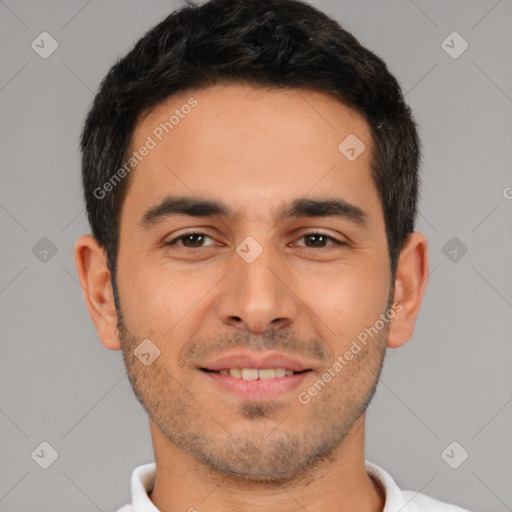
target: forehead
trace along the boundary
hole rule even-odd
[[[359,207],[366,203],[366,209],[380,209],[380,202],[370,173],[371,137],[369,128],[362,116],[331,95],[302,89],[272,89],[232,83],[220,84],[200,90],[182,91],[158,105],[136,124],[129,153],[149,145],[153,147],[137,164],[131,176],[125,203],[130,202],[141,209],[150,206],[167,195],[194,195],[221,200],[231,205],[241,216],[263,217],[275,206],[308,195],[337,194]],[[353,148],[360,154],[356,159],[345,150]]]

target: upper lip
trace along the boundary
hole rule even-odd
[[[224,356],[199,366],[201,369],[205,369],[217,371],[224,369],[238,368],[242,369],[247,368],[267,369],[274,368],[282,368],[298,372],[312,369],[312,365],[285,354],[273,352],[261,353],[254,353],[244,352]]]

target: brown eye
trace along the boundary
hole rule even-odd
[[[206,238],[212,239],[203,233],[197,233],[188,233],[175,238],[164,245],[168,246],[175,245],[179,245],[190,249],[205,247],[204,242]],[[176,243],[180,241],[183,243]]]
[[[306,240],[305,247],[310,248],[324,248],[329,246],[338,245],[346,245],[346,244],[335,239],[334,238],[323,233],[307,233],[299,238]]]
[[[310,235],[303,236],[305,240],[310,242],[311,243],[310,247],[320,247],[318,246],[324,247],[329,238],[329,237],[326,236],[321,234],[310,234]],[[306,245],[308,245],[307,242]]]

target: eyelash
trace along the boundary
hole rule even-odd
[[[340,241],[327,234],[320,232],[313,231],[301,235],[300,239],[310,236],[322,236],[329,240],[333,241],[333,244],[323,247],[318,247],[321,249],[327,249],[328,247],[339,246],[345,246],[349,245],[345,242]],[[195,235],[201,235],[209,238],[213,238],[206,234],[202,232],[193,231],[191,232],[185,233],[169,241],[164,243],[165,246],[176,246],[178,241],[183,239],[188,236]],[[196,248],[186,247],[182,245],[181,248],[185,250],[197,251],[199,249],[205,248],[203,247],[205,246]],[[313,247],[304,247],[307,249],[316,249]]]

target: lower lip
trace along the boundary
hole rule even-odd
[[[264,380],[257,379],[253,380],[246,380],[228,375],[212,372],[207,372],[200,370],[202,374],[209,378],[212,382],[223,390],[239,395],[243,398],[261,400],[272,398],[290,391],[298,386],[312,371],[307,371],[287,376]]]

